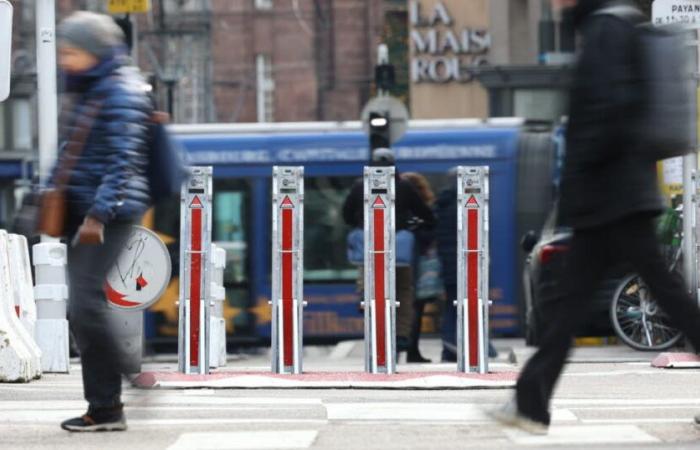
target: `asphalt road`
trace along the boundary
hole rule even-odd
[[[440,390],[308,390],[209,389],[145,391],[125,388],[129,430],[123,433],[69,434],[58,427],[60,420],[84,413],[79,367],[76,363],[70,375],[45,375],[41,380],[22,385],[10,384],[0,385],[0,449],[284,449],[288,448],[347,449],[582,448],[700,448],[700,433],[692,424],[692,416],[700,410],[700,371],[695,369],[672,370],[652,369],[649,362],[654,355],[634,352],[622,347],[603,347],[576,351],[556,393],[554,404],[554,423],[548,437],[533,437],[499,425],[489,420],[482,411],[507,400],[513,393],[512,389]],[[306,370],[361,370],[361,345],[347,345],[334,349],[309,349],[306,358]],[[519,363],[529,354],[519,341],[500,341],[502,356],[494,366],[499,370],[515,370],[506,362],[512,346]],[[232,357],[229,368],[263,368],[267,366],[267,355],[253,357]],[[149,363],[147,369],[170,370],[174,364],[166,362]],[[434,357],[438,350],[437,342],[425,342],[424,352]],[[454,369],[449,365],[431,365],[427,370],[448,372]],[[425,366],[400,365],[400,371],[426,370]]]

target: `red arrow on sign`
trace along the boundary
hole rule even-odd
[[[203,208],[203,205],[198,196],[195,196],[190,205],[190,207],[191,209],[196,208]]]
[[[379,195],[376,199],[372,206],[374,208],[385,208],[387,207]]]
[[[294,205],[289,196],[285,196],[285,197],[281,203],[280,206],[280,208],[294,208]]]
[[[479,206],[479,205],[475,197],[472,195],[468,200],[465,206],[465,207],[470,208],[478,208]]]

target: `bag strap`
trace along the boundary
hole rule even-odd
[[[93,101],[88,101],[86,104],[88,111],[86,115],[79,115],[76,124],[76,128],[73,132],[64,150],[61,154],[54,180],[55,187],[60,190],[64,189],[70,178],[71,172],[77,163],[85,147],[86,143],[95,121],[101,109],[101,102]]]

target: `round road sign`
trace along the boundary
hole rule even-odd
[[[145,310],[159,299],[169,284],[172,270],[170,255],[164,243],[152,230],[139,226],[135,226],[128,240],[117,261],[107,277],[105,284],[105,291],[109,304],[115,308],[125,310]]]

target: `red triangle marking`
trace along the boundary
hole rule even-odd
[[[387,207],[379,195],[376,199],[372,206],[374,208],[385,208]]]
[[[285,196],[285,197],[280,205],[280,208],[294,208],[294,205],[289,196]]]
[[[471,208],[478,207],[479,205],[475,197],[472,195],[468,200],[465,206]]]
[[[190,208],[203,208],[202,202],[200,200],[198,196],[195,196],[190,205]]]

